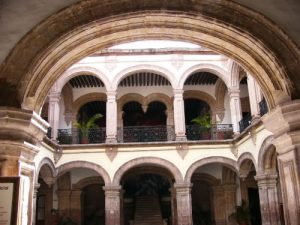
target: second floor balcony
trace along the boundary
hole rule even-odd
[[[168,126],[161,125],[157,126],[130,126],[118,127],[117,138],[118,143],[128,143],[133,142],[137,143],[148,142],[160,142],[175,141],[176,137],[174,126]],[[209,127],[204,127],[197,125],[186,125],[186,136],[188,141],[209,140],[221,140],[232,139],[233,133],[233,129],[231,124],[214,124]],[[58,129],[58,139],[59,144],[88,144],[105,143],[106,139],[106,131],[105,127],[101,128],[95,128],[89,129],[88,133],[84,135],[80,130],[76,128],[70,129]]]

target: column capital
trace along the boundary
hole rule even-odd
[[[183,95],[184,91],[183,89],[173,89],[174,98],[175,97],[179,97]]]
[[[116,98],[117,92],[114,90],[110,90],[106,92],[107,98]]]
[[[59,102],[61,97],[61,92],[50,92],[48,96],[49,98],[49,102]]]
[[[192,183],[188,182],[185,182],[181,183],[176,183],[175,182],[174,187],[176,191],[177,192],[187,191],[191,190],[191,189],[193,185]]]
[[[278,175],[276,174],[259,174],[254,177],[257,182],[259,188],[260,187],[273,187],[277,185],[277,181]]]
[[[240,97],[240,90],[238,89],[228,89],[228,93],[230,98],[236,97]]]
[[[111,185],[105,185],[107,186],[103,186],[103,190],[105,191],[105,195],[119,195],[121,190],[122,190],[122,186],[118,185],[115,186]]]

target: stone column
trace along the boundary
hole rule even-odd
[[[1,169],[1,177],[19,176],[20,167],[19,165],[18,158],[11,157],[10,159],[3,159],[0,161]]]
[[[192,207],[191,190],[192,184],[190,183],[181,183],[177,184],[174,184],[174,186],[176,193],[176,197],[177,217],[177,225],[191,225],[193,224],[192,215]]]
[[[173,90],[174,94],[174,106],[173,104],[174,112],[174,117],[175,129],[176,141],[186,141],[185,119],[184,106],[183,94],[183,90],[179,89],[175,89]]]
[[[166,110],[165,113],[167,117],[166,123],[167,127],[167,140],[170,141],[174,141],[175,136],[174,127],[174,111],[170,109],[168,110]]]
[[[258,185],[259,191],[260,207],[261,211],[262,225],[280,225],[280,219],[279,206],[277,188],[277,174],[262,174],[264,175],[259,175],[255,176]]]
[[[107,94],[106,111],[106,143],[116,143],[117,141],[117,109],[116,96],[116,92],[114,91],[107,91],[106,94]]]
[[[279,105],[264,117],[261,117],[266,128],[273,133],[275,138],[273,144],[275,145],[278,156],[278,167],[280,175],[280,180],[282,195],[284,210],[285,224],[292,225],[296,225],[300,224],[300,173],[300,166],[299,162],[300,158],[300,108],[300,100],[296,100],[288,102]]]
[[[224,194],[225,202],[226,207],[225,205],[226,214],[225,217],[228,224],[229,222],[229,216],[236,211],[236,192],[237,186],[234,184],[226,184],[228,185],[223,185]]]
[[[213,191],[213,204],[214,216],[214,220],[216,225],[226,225],[226,219],[227,221],[226,214],[226,203],[225,199],[224,190],[222,186],[214,186],[212,187]]]
[[[251,111],[252,121],[257,121],[260,117],[259,103],[261,99],[260,88],[258,84],[253,77],[249,74],[247,74],[247,82],[249,97]]]
[[[239,133],[239,122],[242,118],[241,106],[240,97],[240,90],[236,89],[231,89],[227,91],[229,92],[228,93],[230,98],[230,104],[231,118],[233,126],[233,129],[234,133]]]
[[[121,186],[104,186],[105,196],[105,224],[108,225],[120,225],[120,220],[121,222],[120,215],[120,194]]]
[[[38,184],[37,182],[34,186],[33,195],[32,210],[32,219],[33,217],[32,225],[35,225],[36,221],[36,213],[37,197],[38,190],[40,186],[39,182]]]
[[[61,93],[59,92],[50,92],[49,97],[49,109],[48,114],[49,122],[51,129],[51,138],[54,140],[56,140],[58,135],[59,124],[60,112],[60,107],[59,102],[60,104]]]
[[[177,208],[176,195],[176,191],[174,187],[172,187],[168,190],[170,190],[171,196],[171,213],[172,219],[171,224],[173,225],[177,225]]]
[[[77,224],[81,224],[81,195],[82,191],[80,190],[72,190],[70,198],[70,215],[73,221]]]
[[[69,216],[70,214],[70,197],[71,191],[69,190],[57,190],[58,202],[58,207],[60,216],[61,215],[65,215]]]

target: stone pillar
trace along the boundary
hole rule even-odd
[[[36,221],[36,213],[37,197],[38,190],[40,186],[39,182],[38,184],[37,182],[34,186],[33,195],[32,211],[32,219],[33,217],[32,225],[35,225]]]
[[[227,223],[229,223],[229,216],[236,211],[236,192],[237,186],[234,184],[226,184],[228,185],[223,185],[224,194],[225,202],[226,215],[225,216]]]
[[[60,112],[60,107],[59,102],[60,104],[61,93],[59,92],[50,92],[49,97],[49,105],[48,118],[51,129],[51,138],[54,140],[56,140],[58,135],[59,124]]]
[[[9,159],[4,159],[0,160],[1,170],[1,177],[19,176],[20,167],[19,165],[18,158],[13,158],[13,157]],[[0,148],[1,150],[1,146]]]
[[[58,207],[60,216],[61,215],[65,215],[69,216],[70,214],[70,197],[71,191],[69,190],[57,190],[58,202]]]
[[[73,221],[77,224],[81,224],[81,195],[82,191],[80,190],[73,190],[71,191],[70,202],[70,216]]]
[[[229,89],[228,92],[230,100],[230,104],[231,118],[233,126],[233,132],[235,133],[239,133],[239,122],[242,118],[241,106],[240,97],[240,90],[236,89]]]
[[[212,187],[213,191],[213,200],[214,220],[216,225],[226,225],[226,219],[227,221],[226,214],[226,203],[225,199],[224,190],[222,186],[214,186]]]
[[[261,117],[266,128],[274,134],[274,140],[273,144],[275,145],[278,156],[278,165],[284,210],[285,224],[292,225],[296,225],[300,224],[300,166],[299,162],[300,158],[300,108],[300,100],[296,100],[288,102],[279,105],[264,117]]]
[[[173,187],[169,189],[171,194],[171,213],[172,219],[171,224],[173,225],[177,225],[177,208],[176,195],[176,191],[174,187]]]
[[[120,225],[120,220],[121,222],[120,215],[120,194],[121,186],[104,186],[105,196],[105,224],[108,225]]]
[[[174,184],[174,186],[176,193],[176,197],[177,217],[177,225],[191,225],[193,224],[192,215],[192,209],[191,190],[192,184],[190,183],[181,183],[177,184]]]
[[[264,175],[259,175],[255,176],[255,178],[257,182],[259,190],[260,206],[261,211],[262,225],[280,225],[280,217],[279,206],[277,188],[277,174],[262,174]]]
[[[251,111],[252,121],[257,121],[258,117],[259,119],[260,117],[259,103],[261,99],[260,88],[258,84],[253,77],[249,74],[247,74],[247,82],[249,97]]]
[[[106,110],[106,143],[116,143],[117,141],[117,109],[116,96],[116,92],[114,91],[109,91],[105,93],[107,94]]]
[[[176,141],[186,141],[185,119],[184,106],[183,94],[183,90],[179,89],[175,89],[173,90],[174,94],[174,106],[173,104],[174,112],[174,117],[175,129]]]
[[[167,117],[166,123],[167,127],[167,140],[170,141],[174,141],[175,136],[174,127],[174,111],[170,109],[168,110],[166,110],[165,113]]]

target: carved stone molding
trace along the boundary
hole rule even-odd
[[[184,159],[187,154],[189,150],[188,145],[186,144],[178,144],[177,146],[176,144],[176,149],[178,154],[179,154],[182,159]]]
[[[117,155],[118,153],[118,147],[116,146],[106,146],[105,151],[105,152],[107,156],[110,160],[112,162]]]

